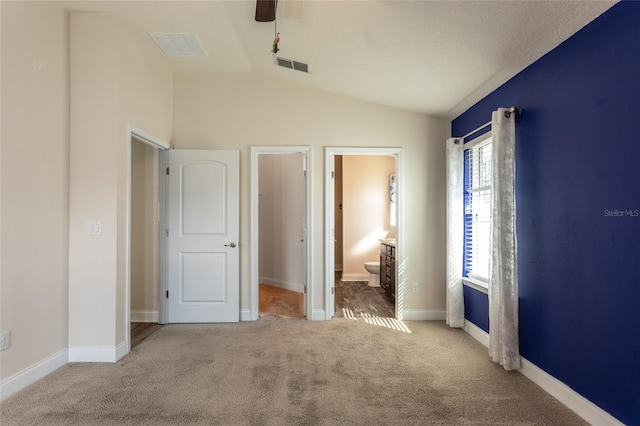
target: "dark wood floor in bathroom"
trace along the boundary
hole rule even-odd
[[[356,318],[364,314],[381,317],[390,318],[395,318],[395,311],[394,306],[381,287],[370,287],[366,281],[342,282],[340,273],[336,273],[335,284],[335,318]]]

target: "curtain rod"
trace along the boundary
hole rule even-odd
[[[468,133],[461,137],[457,138],[463,140],[469,136],[491,125],[493,121],[490,121],[486,123]],[[522,111],[520,107],[513,106],[506,111],[505,112],[505,118],[509,118],[513,112],[517,115],[520,115]]]

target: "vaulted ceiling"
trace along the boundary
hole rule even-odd
[[[113,13],[162,55],[160,49],[149,36],[149,32],[196,33],[209,56],[201,58],[165,58],[168,65],[178,73],[255,73],[406,110],[452,119],[569,37],[613,5],[614,1],[496,1],[302,0],[279,0],[276,23],[261,23],[254,20],[255,0],[175,1],[60,1],[70,11],[103,11]],[[275,66],[271,51],[276,25],[281,38],[278,55],[310,64],[311,70],[308,74]]]

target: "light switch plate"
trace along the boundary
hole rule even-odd
[[[8,331],[0,333],[0,351],[3,351],[10,348],[10,331]]]
[[[101,222],[97,221],[99,222],[88,222],[87,229],[88,236],[89,235],[101,235]]]

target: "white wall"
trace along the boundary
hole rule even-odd
[[[261,154],[259,158],[259,227],[260,257],[259,276],[262,283],[300,292],[304,292],[305,275],[304,260],[304,195],[303,154]]]
[[[78,348],[97,346],[114,348],[116,343],[116,284],[116,259],[117,228],[116,208],[118,171],[118,103],[117,78],[118,72],[117,45],[113,36],[117,31],[117,23],[110,14],[72,13],[70,17],[71,135],[70,167],[69,298],[69,345]],[[87,236],[87,225],[89,221],[101,221],[102,234],[98,236]]]
[[[0,213],[1,219],[0,330],[11,330],[11,348],[0,353],[0,379],[4,380],[34,364],[61,352],[66,359],[67,337],[68,224],[69,144],[68,14],[54,2],[2,2],[1,7],[1,167]]]
[[[447,121],[382,106],[326,92],[249,74],[176,74],[175,81],[173,145],[178,149],[241,149],[241,309],[250,310],[250,184],[249,146],[254,145],[307,145],[312,147],[313,164],[311,180],[312,213],[313,225],[311,230],[313,262],[312,293],[313,311],[325,310],[324,289],[324,147],[329,146],[374,147],[403,147],[405,155],[405,198],[406,256],[402,264],[408,282],[419,282],[422,286],[419,294],[408,294],[403,308],[412,310],[418,315],[443,314],[445,307],[445,262],[443,249],[445,242],[445,155],[443,141],[449,133]]]
[[[379,239],[395,237],[395,230],[390,227],[390,204],[389,181],[390,175],[395,173],[395,157],[385,156],[367,156],[345,155],[342,160],[343,243],[343,268],[342,279],[346,281],[367,281],[368,273],[364,267],[364,263],[379,261],[380,247]]]
[[[130,149],[127,125],[131,124],[165,141],[169,141],[172,127],[172,73],[157,52],[135,36],[110,14],[92,13],[72,13],[70,18],[71,120],[69,295],[69,342],[71,359],[97,360],[118,355],[115,349],[122,349],[128,325],[125,320],[128,296],[126,292],[128,173]],[[89,236],[86,231],[87,221],[101,221],[102,236]]]

